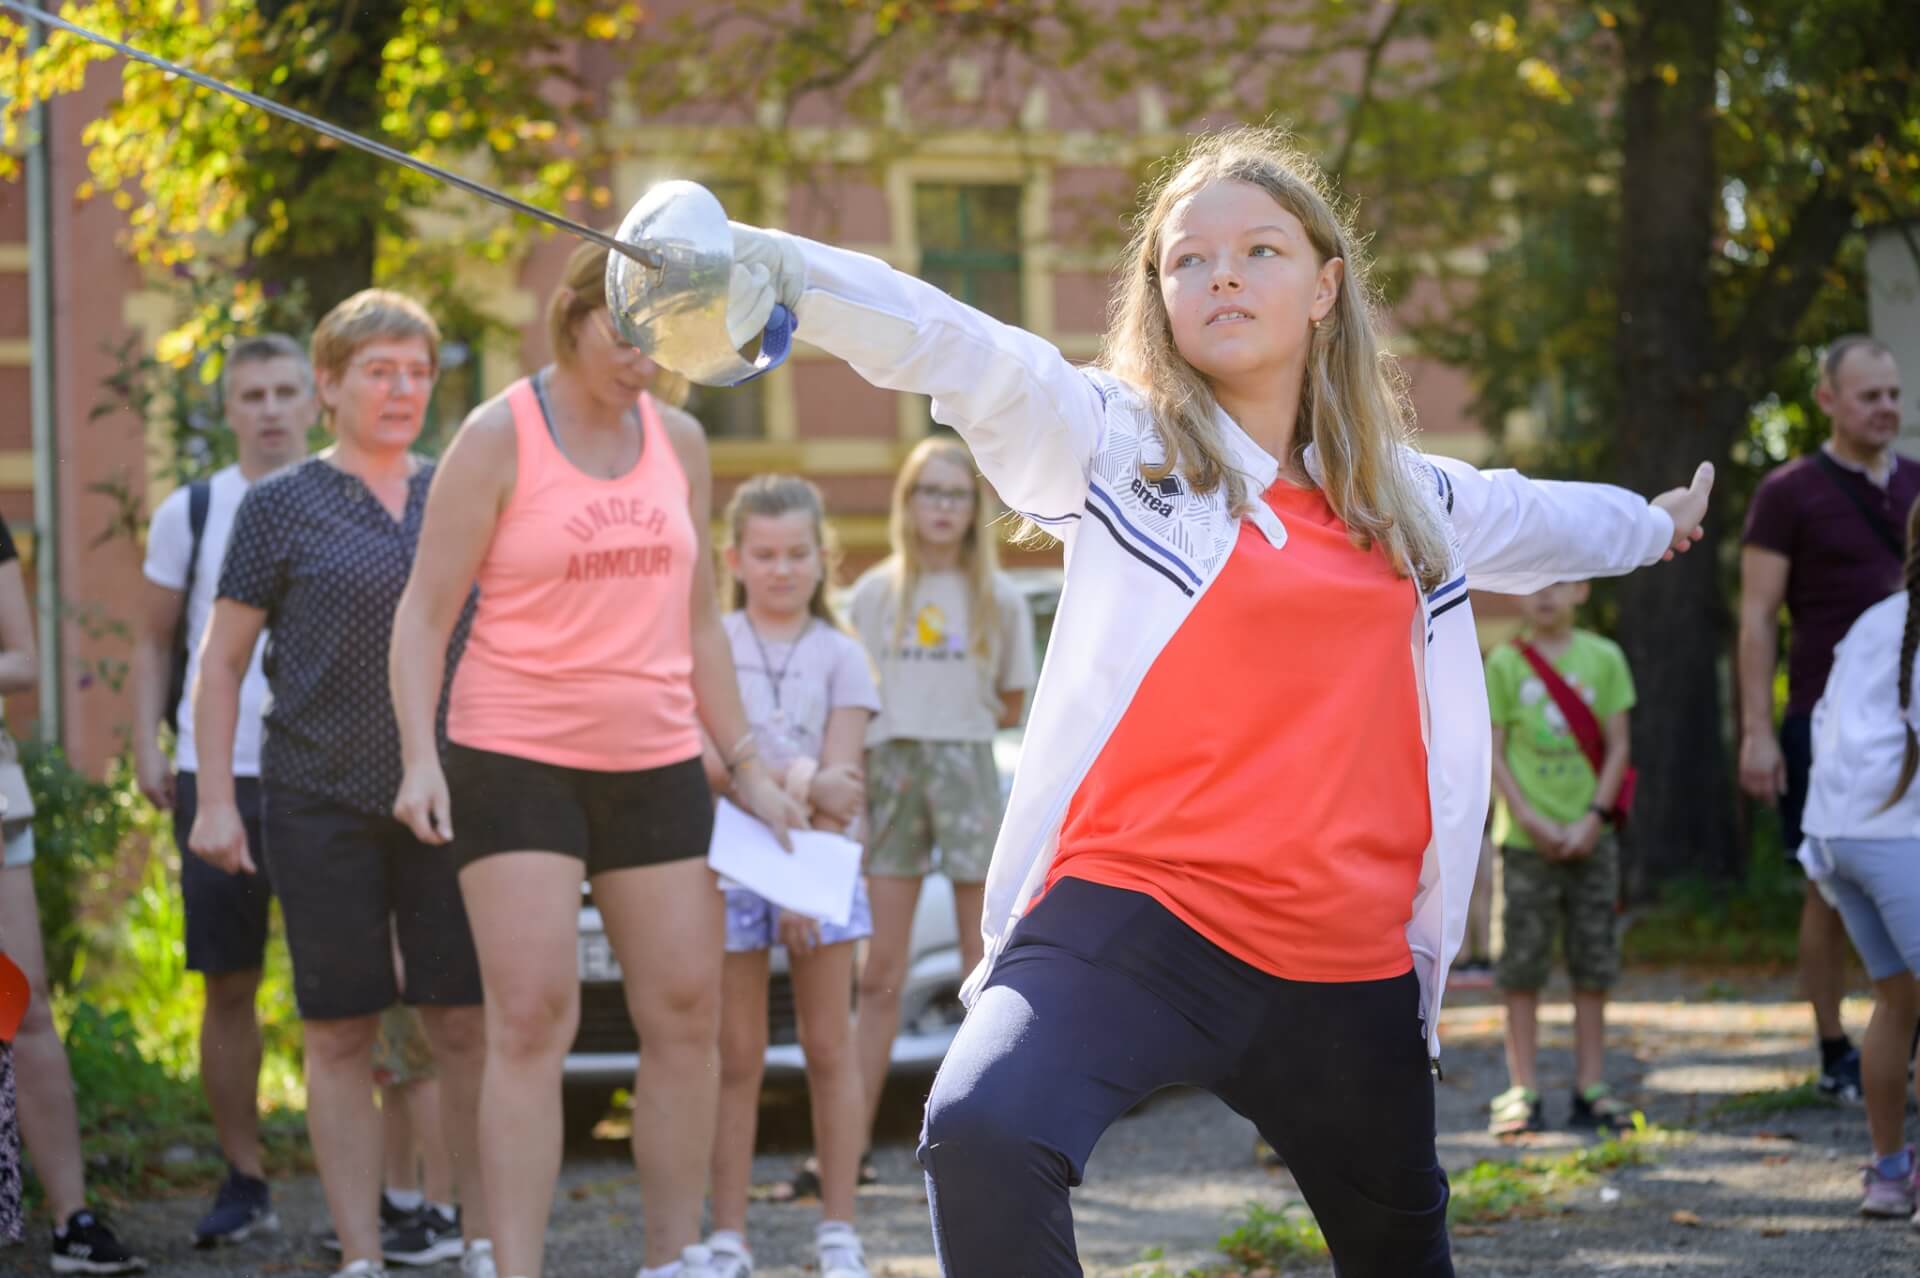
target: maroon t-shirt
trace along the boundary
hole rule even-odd
[[[1810,713],[1822,693],[1832,662],[1833,649],[1862,612],[1901,587],[1903,563],[1839,486],[1845,483],[1887,527],[1897,543],[1904,539],[1908,512],[1920,494],[1920,461],[1898,455],[1886,490],[1860,472],[1842,466],[1837,474],[1810,455],[1775,468],[1759,485],[1748,512],[1743,543],[1783,554],[1790,562],[1785,601],[1792,623],[1788,657],[1790,715]]]

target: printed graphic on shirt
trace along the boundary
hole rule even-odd
[[[665,576],[672,574],[673,558],[670,544],[618,546],[570,553],[564,579],[570,582]],[[668,529],[668,514],[664,509],[638,496],[593,500],[563,523],[564,532],[577,541],[589,546],[607,530],[638,531],[660,537]]]
[[[899,654],[902,659],[917,661],[967,660],[967,636],[949,625],[945,611],[937,603],[927,602],[919,608]]]

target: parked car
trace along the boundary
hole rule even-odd
[[[907,981],[902,996],[901,1027],[892,1051],[891,1070],[899,1075],[929,1075],[937,1069],[963,1015],[957,992],[964,977],[956,932],[952,884],[942,875],[932,874],[924,882],[911,930]],[[626,1008],[619,967],[588,889],[580,910],[578,946],[581,987],[581,1011],[578,1031],[566,1061],[564,1077],[570,1089],[601,1094],[631,1081],[640,1050]],[[766,1070],[771,1079],[799,1078],[804,1070],[785,950],[777,947],[772,954]],[[1035,621],[1036,667],[1044,653],[1063,579],[1059,570],[1019,570],[1012,573],[1026,596]],[[1022,727],[1001,731],[994,744],[1003,792],[1009,788],[1021,745]],[[592,1107],[590,1098],[576,1106],[583,1113]]]

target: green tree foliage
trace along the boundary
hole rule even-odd
[[[120,80],[120,94],[84,131],[91,177],[77,195],[110,199],[129,217],[126,247],[180,295],[180,323],[158,341],[149,361],[129,352],[122,403],[164,394],[185,441],[218,419],[205,391],[218,379],[222,352],[237,332],[271,327],[303,334],[332,303],[375,282],[413,290],[429,304],[449,333],[473,340],[492,322],[460,287],[461,271],[477,262],[510,263],[522,249],[531,225],[427,178],[58,31],[32,52],[24,25],[0,15],[0,175],[18,171],[15,155],[31,108],[80,87],[92,64],[111,58]],[[594,214],[612,206],[611,191],[594,181],[605,105],[591,97],[579,68],[584,49],[628,40],[641,16],[638,4],[555,0],[88,0],[63,7],[68,20],[496,185],[544,207]]]

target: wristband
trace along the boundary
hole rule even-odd
[[[1612,826],[1614,819],[1614,813],[1609,809],[1602,807],[1598,802],[1590,805],[1589,811],[1600,818],[1603,825]]]

